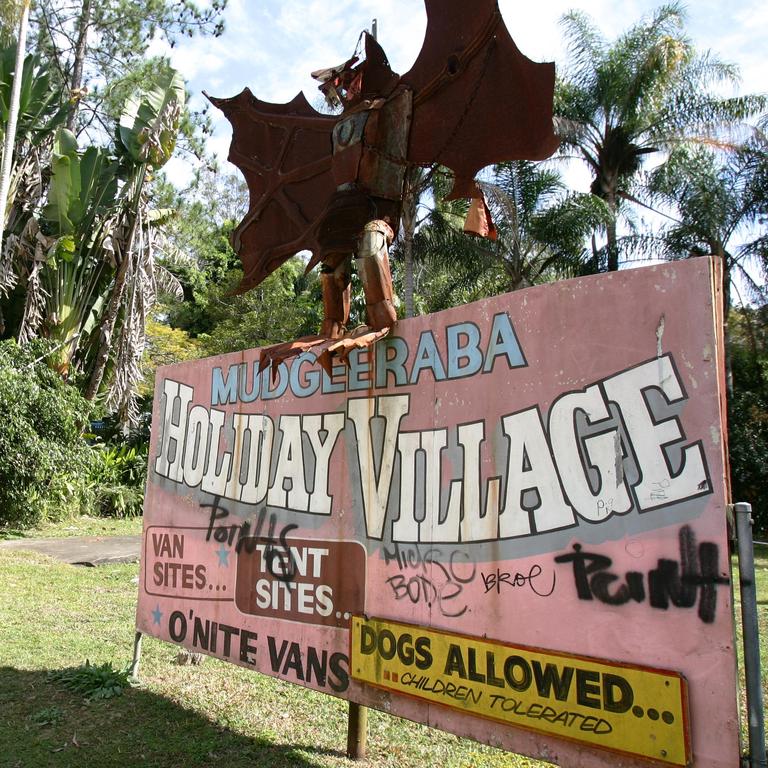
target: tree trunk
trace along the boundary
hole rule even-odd
[[[82,86],[84,63],[87,47],[87,42],[91,18],[91,8],[92,0],[83,0],[80,18],[78,26],[78,36],[76,44],[70,86],[70,96],[71,102],[66,125],[67,129],[74,132],[79,106]]]
[[[589,267],[592,271],[587,274],[598,274],[600,271],[600,267],[599,250],[597,244],[597,238],[593,232],[591,239],[591,244],[592,254]]]
[[[2,162],[0,166],[0,254],[2,254],[3,236],[6,220],[6,210],[9,192],[14,146],[15,142],[23,71],[30,4],[30,0],[23,0],[18,30],[17,51],[8,120],[3,151]]]
[[[612,214],[611,220],[607,226],[607,271],[611,272],[619,270],[619,254],[617,232],[617,224],[618,198],[616,193],[615,184],[611,183],[609,188],[606,192],[606,201]]]
[[[414,317],[414,285],[413,262],[413,242],[416,214],[416,206],[414,202],[413,188],[409,188],[403,200],[402,211],[403,243],[402,247],[404,266],[404,290],[405,318]]]

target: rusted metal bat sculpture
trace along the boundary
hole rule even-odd
[[[289,103],[276,104],[258,100],[247,88],[231,99],[209,99],[224,112],[234,128],[229,158],[244,174],[250,193],[250,210],[233,234],[233,246],[243,262],[244,276],[239,293],[255,287],[294,254],[307,249],[313,254],[307,269],[321,263],[325,318],[321,334],[270,348],[261,355],[262,368],[311,348],[328,371],[334,353],[344,359],[352,348],[367,346],[388,332],[396,320],[387,249],[399,225],[407,167],[439,164],[452,170],[456,181],[448,198],[473,197],[470,217],[476,234],[489,234],[490,217],[474,178],[479,169],[497,162],[521,159],[538,160],[550,156],[558,146],[552,124],[554,65],[533,63],[519,51],[504,24],[496,0],[425,0],[428,20],[424,45],[413,67],[404,76],[392,72],[382,47],[368,33],[364,33],[364,59],[354,56],[339,66],[312,73],[329,103],[342,105],[341,114],[324,116],[312,108],[301,92]],[[349,314],[351,262],[354,257],[364,287],[369,327],[344,335]]]

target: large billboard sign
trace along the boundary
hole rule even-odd
[[[536,287],[397,324],[394,334],[325,374],[309,353],[260,374],[258,349],[164,368],[157,375],[137,625],[140,631],[306,686],[498,746],[570,766],[694,765],[703,768],[732,768],[739,753],[732,604],[725,516],[726,490],[718,282],[709,260],[697,259]]]

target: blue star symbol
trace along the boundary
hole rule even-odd
[[[229,567],[229,556],[230,552],[222,543],[216,553],[219,559],[218,567]]]
[[[161,623],[161,619],[163,614],[158,604],[155,609],[151,612],[153,619],[153,624],[160,625]]]

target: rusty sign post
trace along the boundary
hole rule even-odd
[[[710,260],[696,259],[546,285],[401,322],[388,337],[324,371],[311,351],[263,371],[259,349],[159,369],[156,383],[137,622],[138,631],[353,702],[559,764],[596,768],[661,765],[732,768],[739,758],[733,611],[725,517],[724,385],[717,282]]]

